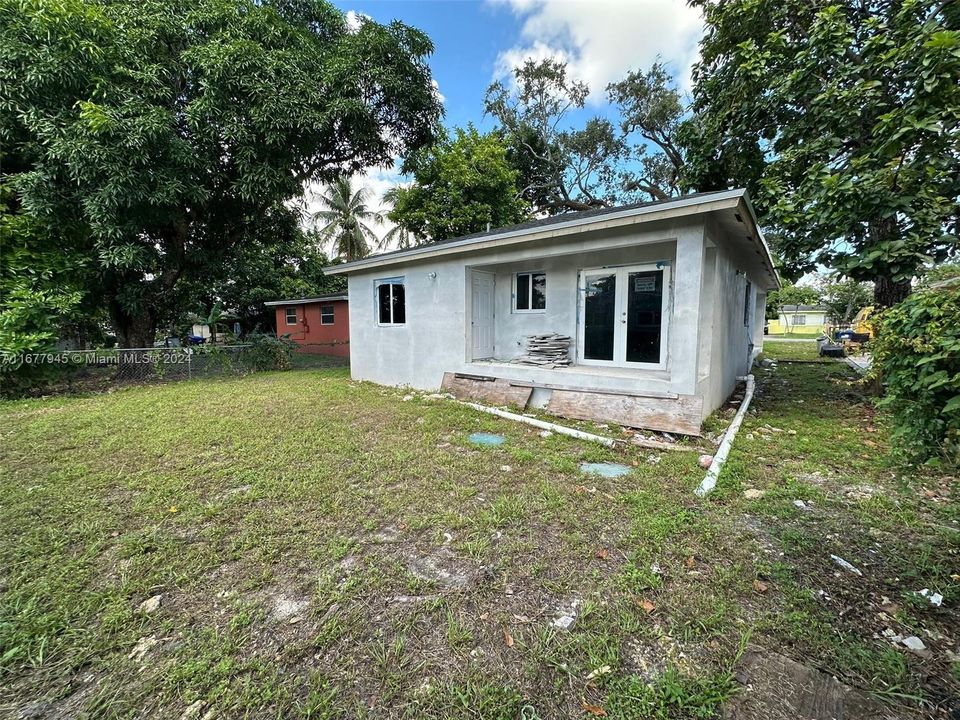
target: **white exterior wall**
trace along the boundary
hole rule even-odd
[[[444,371],[494,374],[473,362],[470,356],[470,272],[474,269],[496,271],[495,357],[504,361],[523,353],[522,338],[536,332],[555,331],[577,337],[577,271],[585,268],[664,261],[671,263],[673,294],[668,332],[668,355],[666,371],[600,368],[593,375],[585,368],[564,383],[590,388],[645,390],[689,394],[695,392],[696,353],[688,350],[697,346],[697,326],[704,226],[698,222],[679,224],[662,223],[639,232],[621,230],[586,233],[563,239],[550,239],[514,249],[495,249],[351,273],[349,277],[351,372],[355,379],[427,389],[439,388]],[[403,276],[406,296],[406,325],[383,328],[376,323],[375,280]],[[546,270],[546,313],[512,313],[512,273],[525,270]],[[554,371],[518,365],[510,367],[509,377],[538,382],[559,382]],[[596,250],[601,237],[605,250]]]
[[[642,229],[604,230],[529,242],[514,248],[493,248],[353,272],[349,276],[351,371],[354,379],[426,389],[439,388],[444,372],[464,372],[585,388],[698,394],[704,397],[704,416],[722,404],[751,365],[751,344],[762,340],[764,277],[753,277],[747,325],[743,320],[745,276],[737,270],[750,266],[743,251],[734,250],[720,231],[698,218],[644,225]],[[471,360],[471,272],[476,269],[495,273],[494,359],[505,361],[523,354],[526,335],[555,331],[576,338],[578,329],[578,272],[584,269],[660,262],[670,262],[672,289],[667,337],[668,350],[666,370],[580,366],[574,370],[544,368],[520,365],[498,366]],[[375,280],[403,276],[406,299],[406,325],[381,328],[376,319]],[[513,273],[538,270],[547,273],[545,313],[516,313],[512,311]]]
[[[538,258],[491,267],[496,277],[495,340],[494,357],[506,361],[524,354],[526,337],[532,334],[555,332],[569,335],[575,339],[577,335],[579,270],[615,266],[650,264],[663,261],[675,266],[675,242],[664,242],[612,250],[605,250],[546,258]],[[544,271],[546,275],[546,309],[542,312],[514,312],[512,299],[513,279],[517,272]]]
[[[709,374],[701,375],[697,391],[704,396],[704,413],[709,413],[723,404],[736,387],[738,377],[748,374],[757,346],[758,333],[762,347],[765,294],[762,278],[742,274],[742,268],[748,264],[721,239],[715,230],[707,230],[708,243],[716,248],[716,274],[713,284],[714,290],[709,301],[703,304],[704,315],[712,313],[710,340]],[[744,324],[745,289],[748,278],[752,284],[747,324]]]
[[[754,313],[753,333],[754,355],[760,354],[763,348],[764,328],[766,321],[766,303],[767,293],[762,291],[755,292],[756,299]]]

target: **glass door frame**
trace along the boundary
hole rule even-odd
[[[581,269],[578,273],[577,336],[577,364],[584,365],[629,368],[652,370],[665,370],[667,365],[670,312],[672,305],[672,280],[670,263],[663,261],[659,262],[634,265],[598,267]],[[627,362],[626,355],[627,325],[625,321],[628,301],[627,285],[630,272],[662,271],[663,275],[660,342],[660,358],[658,363],[640,362]],[[588,359],[584,358],[586,281],[587,275],[615,275],[615,299],[613,360]]]

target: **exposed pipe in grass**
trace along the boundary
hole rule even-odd
[[[755,378],[751,373],[744,378],[737,378],[746,380],[746,386],[744,397],[734,418],[727,430],[719,447],[713,458],[705,476],[695,491],[697,497],[703,497],[715,488],[720,471],[728,455],[740,426],[746,414],[753,396],[755,385]]]
[[[460,401],[462,404],[479,411],[524,423],[536,427],[580,439],[599,443],[609,447],[615,447],[616,441],[612,439],[570,428],[545,421],[478,404]]]
[[[532,426],[577,438],[599,443],[609,447],[615,447],[619,444],[628,444],[624,442],[552,423],[499,409],[464,401],[457,401],[462,404],[482,412],[528,424]],[[676,451],[695,451],[696,448],[687,447],[647,440],[632,440],[629,444],[638,447],[650,449]]]

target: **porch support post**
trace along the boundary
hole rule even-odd
[[[673,310],[670,325],[670,355],[669,362],[671,381],[675,392],[686,394],[695,394],[697,385],[698,355],[699,342],[698,336],[701,290],[703,281],[705,244],[703,223],[678,227],[676,253],[676,266],[674,270]]]

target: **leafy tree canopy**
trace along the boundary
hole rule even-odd
[[[939,284],[949,280],[960,279],[960,261],[956,261],[925,268],[920,280],[920,286],[927,286]]]
[[[58,340],[69,323],[79,322],[89,308],[83,307],[86,259],[75,253],[64,252],[61,235],[52,228],[45,228],[36,219],[17,211],[15,194],[0,184],[0,353],[10,354],[31,353],[49,350]]]
[[[445,138],[432,147],[414,154],[404,163],[403,169],[415,178],[411,187],[399,187],[391,194],[395,205],[387,216],[401,227],[421,239],[439,240],[524,221],[529,217],[526,202],[520,197],[517,184],[519,173],[509,164],[506,147],[498,134],[480,134],[473,125],[465,129],[457,128],[451,136]]]
[[[924,263],[939,261],[956,252],[960,194],[960,5],[934,0],[883,0],[867,3],[796,0],[691,0],[703,10],[707,27],[694,77],[694,120],[685,127],[686,183],[703,191],[741,184],[749,188],[765,223],[783,233],[780,251],[799,273],[823,264],[857,280],[874,281],[877,304],[890,305],[909,293],[911,278]]]
[[[624,80],[608,85],[608,98],[618,106],[621,116],[621,129],[626,140],[639,136],[644,142],[633,144],[631,151],[642,169],[622,172],[624,191],[638,190],[655,200],[664,200],[681,192],[681,174],[685,164],[685,155],[681,142],[688,108],[671,75],[661,63],[655,63],[647,73],[637,70],[630,72]]]
[[[821,294],[821,303],[827,307],[829,321],[843,325],[851,323],[861,309],[871,304],[872,300],[872,294],[870,288],[867,284],[851,279],[845,279],[831,278],[820,286]]]
[[[182,284],[189,278],[212,282],[222,276],[232,254],[249,242],[267,242],[268,235],[254,229],[274,223],[308,182],[326,182],[420,148],[431,141],[442,111],[425,61],[433,46],[424,34],[397,22],[384,26],[368,20],[351,30],[340,12],[325,0],[117,0],[109,3],[92,0],[0,0],[0,142],[23,163],[7,173],[25,211],[51,225],[82,226],[81,238],[92,245],[87,257],[123,345],[152,344],[158,318],[182,305]]]
[[[185,284],[178,311],[161,321],[161,325],[177,335],[187,322],[189,314],[205,314],[217,304],[229,311],[245,332],[273,327],[274,309],[264,307],[263,303],[272,300],[308,297],[345,290],[345,279],[340,276],[329,277],[324,275],[323,268],[331,263],[320,249],[325,241],[314,231],[305,231],[298,225],[296,213],[290,213],[290,218],[261,230],[271,235],[271,242],[245,242],[226,261],[222,277],[215,280],[191,279]]]
[[[821,299],[821,294],[815,287],[786,284],[779,290],[773,290],[767,294],[767,310],[766,317],[770,319],[777,318],[783,306],[788,305],[814,305],[819,303]]]
[[[683,160],[678,138],[685,106],[667,71],[657,63],[649,72],[633,71],[623,81],[607,86],[608,98],[619,108],[620,124],[596,116],[579,127],[571,126],[571,112],[584,108],[590,89],[586,84],[569,77],[565,61],[550,58],[539,61],[527,60],[513,71],[513,83],[498,81],[490,85],[485,96],[485,112],[497,120],[508,145],[510,162],[520,172],[520,193],[536,213],[556,214],[628,202],[642,198],[663,199],[679,193],[679,173]]]

